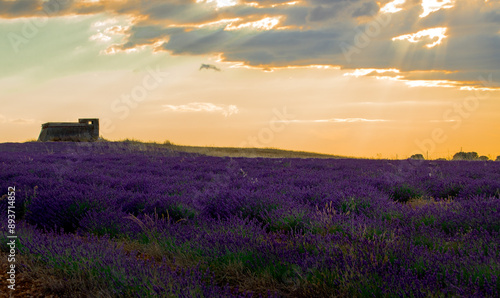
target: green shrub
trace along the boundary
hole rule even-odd
[[[420,190],[416,189],[411,186],[406,184],[402,184],[394,187],[391,194],[390,195],[391,199],[398,202],[405,203],[412,199],[422,196],[422,192]]]

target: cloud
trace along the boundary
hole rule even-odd
[[[16,119],[12,119],[8,121],[11,123],[18,124],[31,124],[35,122],[35,120],[33,119],[29,119],[20,118]]]
[[[420,17],[425,17],[432,13],[441,9],[445,9],[452,8],[454,5],[455,0],[440,0],[442,1],[436,0],[422,0],[422,5],[423,11]]]
[[[410,42],[415,43],[420,41],[425,38],[435,40],[433,43],[429,43],[425,45],[427,48],[431,48],[440,44],[441,44],[442,40],[446,37],[445,32],[446,34],[447,28],[445,27],[439,27],[433,28],[425,29],[415,33],[411,34],[407,34],[395,37],[391,40],[406,40]]]
[[[458,120],[450,119],[446,120],[431,120],[428,122],[433,123],[449,123],[458,122]]]
[[[397,69],[355,69],[354,71],[345,73],[344,76],[352,76],[356,77],[365,76],[376,73],[377,74],[385,73],[387,72],[391,72],[397,74],[401,72]]]
[[[435,106],[433,107],[441,106],[445,106],[449,105],[449,102],[443,101],[421,101],[401,100],[397,100],[399,101],[379,102],[358,102],[343,104],[346,106],[352,106],[361,107],[365,106],[374,107],[378,107],[387,108],[391,106]]]
[[[239,113],[239,109],[234,105],[217,105],[212,103],[194,102],[184,105],[163,105],[165,111],[174,112],[203,112],[216,113],[220,113],[226,117]]]
[[[306,120],[281,120],[276,122],[285,123],[302,123],[306,124],[311,123],[350,123],[348,124],[357,123],[382,123],[393,122],[396,120],[380,119],[376,119],[354,118],[333,118],[331,119]],[[457,121],[455,120],[422,120],[417,122],[426,123],[452,123]]]
[[[212,70],[220,72],[222,70],[214,65],[208,64],[201,64],[200,68],[198,69],[201,70],[206,69],[208,70],[212,69]]]
[[[12,18],[21,17],[28,15],[33,15],[41,11],[41,1],[23,0],[16,1],[12,1],[2,0],[0,3],[0,15],[3,17],[8,17]]]
[[[35,120],[33,119],[15,118],[9,118],[1,114],[0,115],[0,124],[10,123],[14,124],[18,124],[22,125],[27,124],[31,124],[35,123]]]
[[[332,118],[330,119],[306,120],[286,120],[278,121],[276,122],[297,123],[361,123],[366,122],[370,123],[383,122],[391,122],[392,120],[380,119],[376,119],[354,118]]]
[[[110,46],[109,52],[131,51],[152,47],[154,51],[165,51],[175,55],[218,55],[223,62],[241,63],[247,66],[268,69],[279,67],[318,65],[338,66],[344,69],[397,69],[406,80],[413,80],[413,73],[417,72],[434,80],[453,80],[468,85],[480,85],[479,75],[493,75],[496,86],[500,87],[500,37],[498,30],[500,23],[500,1],[454,0],[439,1],[435,0],[299,0],[295,1],[273,0],[256,1],[252,0],[190,0],[146,1],[126,0],[118,1],[22,0],[18,1],[0,0],[0,18],[15,18],[45,14],[50,16],[107,13],[116,16],[127,16],[131,20],[128,27],[107,32],[123,34],[123,42]],[[94,35],[94,40],[106,40],[109,35],[103,28],[102,35]],[[442,72],[429,73],[437,70]]]
[[[459,86],[461,84],[458,82],[456,82],[444,80],[402,80],[410,87],[440,87],[451,88]]]
[[[406,0],[395,0],[393,1],[388,3],[383,6],[380,10],[381,12],[386,13],[395,13],[400,11],[404,9],[399,6],[403,4],[404,4]]]

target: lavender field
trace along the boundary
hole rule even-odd
[[[1,211],[5,213],[0,234],[2,260],[8,255],[7,194],[10,185],[16,189],[15,210],[16,214],[17,256],[32,265],[23,269],[38,268],[60,282],[57,286],[48,282],[41,286],[44,295],[94,297],[361,297],[496,297],[500,296],[500,162],[484,161],[436,161],[212,157],[161,149],[102,142],[91,144],[69,143],[44,143],[0,144]]]

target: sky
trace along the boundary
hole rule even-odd
[[[0,142],[23,142],[38,137],[42,122],[76,122],[78,118],[100,118],[100,135],[109,140],[135,139],[160,142],[167,140],[181,145],[277,148],[361,157],[406,158],[416,153],[432,158],[449,157],[459,151],[474,151],[494,159],[500,152],[500,0],[261,0],[0,0]]]

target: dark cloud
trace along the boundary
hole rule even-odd
[[[74,8],[75,2],[74,0],[48,0],[41,5],[43,11],[45,11],[49,14],[54,13],[62,14],[67,13],[71,13],[73,8]]]
[[[326,7],[319,5],[312,9],[309,14],[308,19],[310,22],[321,22],[326,21],[330,19],[335,18],[339,11],[337,8],[333,7]]]
[[[174,36],[184,31],[184,28],[166,28],[162,26],[143,24],[145,25],[138,24],[133,26],[127,31],[128,36],[128,43],[124,44],[124,48],[130,48],[134,47],[139,44],[144,45],[152,44],[156,42],[163,37]]]
[[[389,0],[374,1],[370,0],[303,0],[291,6],[285,0],[240,1],[238,5],[215,9],[213,4],[193,0],[145,1],[138,0],[87,2],[68,0],[31,1],[27,0],[10,1],[0,0],[0,16],[4,18],[14,18],[22,16],[33,16],[50,11],[49,16],[108,12],[117,15],[136,16],[137,20],[126,33],[122,49],[155,44],[158,50],[168,51],[176,55],[193,55],[218,54],[227,61],[243,62],[247,65],[266,67],[319,64],[336,65],[346,68],[398,68],[409,77],[416,78],[415,73],[430,70],[447,70],[452,72],[429,72],[428,77],[445,79],[452,78],[463,81],[476,81],[479,73],[499,75],[500,63],[500,1],[482,1],[468,0],[456,1],[453,8],[439,10],[424,18],[418,17],[423,11],[420,0],[409,0],[400,6],[405,10],[392,14],[384,14],[379,11]],[[422,38],[420,42],[395,41],[391,38],[435,27],[447,27],[446,37],[440,45],[430,48],[425,46],[434,41],[430,38]],[[225,30],[227,23],[207,26],[213,21],[239,18],[232,23],[232,28],[267,18],[279,18],[280,22],[271,30],[246,28],[232,31]],[[258,3],[253,6],[244,3]]]
[[[359,7],[355,9],[352,15],[354,17],[369,16],[373,15],[379,11],[379,7],[378,4],[372,1],[368,1],[370,2],[365,2]]]
[[[10,1],[2,0],[4,1],[0,1],[0,16],[13,18],[17,17],[21,17],[27,15],[34,15],[41,10],[41,1],[28,0]]]
[[[170,36],[169,42],[163,45],[164,49],[170,51],[174,54],[183,54],[200,55],[208,53],[216,53],[224,51],[225,48],[231,45],[230,40],[235,33],[225,31],[221,29],[216,31],[204,30],[197,30],[181,32]]]

